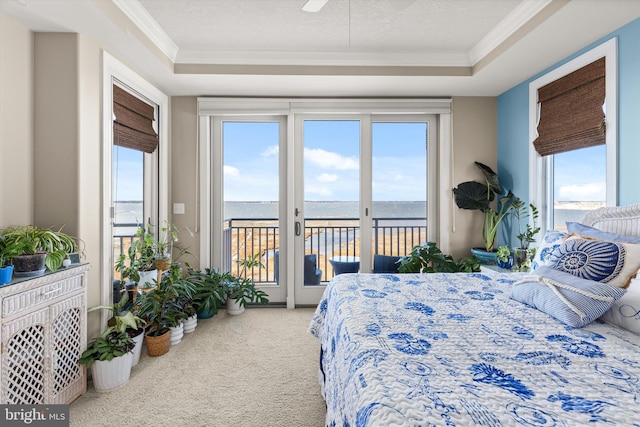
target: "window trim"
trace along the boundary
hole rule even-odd
[[[606,93],[605,99],[606,115],[606,206],[617,206],[617,110],[618,106],[617,95],[617,38],[613,38],[590,50],[532,81],[529,86],[529,201],[537,206],[541,214],[541,237],[547,229],[553,228],[553,206],[552,202],[553,192],[553,177],[549,175],[553,169],[553,156],[542,157],[536,152],[533,142],[537,136],[537,97],[539,88],[587,65],[602,57],[606,57],[606,75],[605,79]]]

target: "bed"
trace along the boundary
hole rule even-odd
[[[605,208],[586,217],[582,224],[574,224],[581,232],[546,233],[537,255],[537,269],[533,273],[407,274],[344,274],[335,277],[327,287],[308,329],[321,343],[319,379],[327,407],[326,426],[631,426],[640,427],[640,278],[633,279],[640,263],[640,204],[629,208]],[[584,277],[551,268],[549,262],[557,251],[573,245],[598,245],[607,243],[622,248],[623,265],[613,278]],[[589,264],[588,274],[603,274],[596,256],[596,268]],[[639,241],[620,243],[617,239],[630,237]]]

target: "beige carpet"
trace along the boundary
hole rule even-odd
[[[70,405],[70,425],[77,427],[108,426],[174,426],[201,426],[320,427],[324,425],[325,409],[318,383],[319,342],[306,331],[314,310],[309,308],[290,310],[282,308],[251,308],[239,316],[231,316],[221,313],[210,319],[199,321],[195,332],[188,334],[166,354],[160,357],[149,358],[144,347],[140,363],[133,368],[130,380],[122,386],[107,392],[97,393],[89,382],[88,391]]]

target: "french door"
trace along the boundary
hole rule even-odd
[[[317,305],[326,284],[336,275],[348,272],[368,273],[372,271],[372,261],[375,254],[398,256],[406,255],[414,245],[426,243],[428,234],[428,218],[435,223],[435,203],[428,204],[428,200],[435,200],[435,178],[436,158],[436,121],[434,115],[334,115],[300,115],[295,119],[294,134],[294,165],[295,177],[293,181],[295,238],[293,261],[295,265],[295,305]],[[320,276],[320,281],[314,280],[314,274]]]
[[[267,293],[272,304],[286,302],[287,308],[317,304],[329,282],[337,275],[346,272],[370,273],[375,254],[403,256],[415,245],[439,240],[438,219],[448,220],[448,194],[449,184],[450,100],[323,100],[199,98],[200,183],[202,236],[200,242],[201,267],[213,267],[251,277]],[[238,263],[248,259],[260,261],[265,267],[247,273]],[[440,245],[446,250],[449,242],[445,235]]]

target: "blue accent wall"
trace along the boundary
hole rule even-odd
[[[586,47],[560,62],[498,96],[498,118],[497,129],[498,133],[497,152],[498,173],[504,186],[513,189],[514,193],[526,201],[528,200],[528,94],[530,82],[591,49],[614,37],[618,38],[618,171],[618,205],[626,205],[640,202],[640,19],[636,19],[594,43]]]

